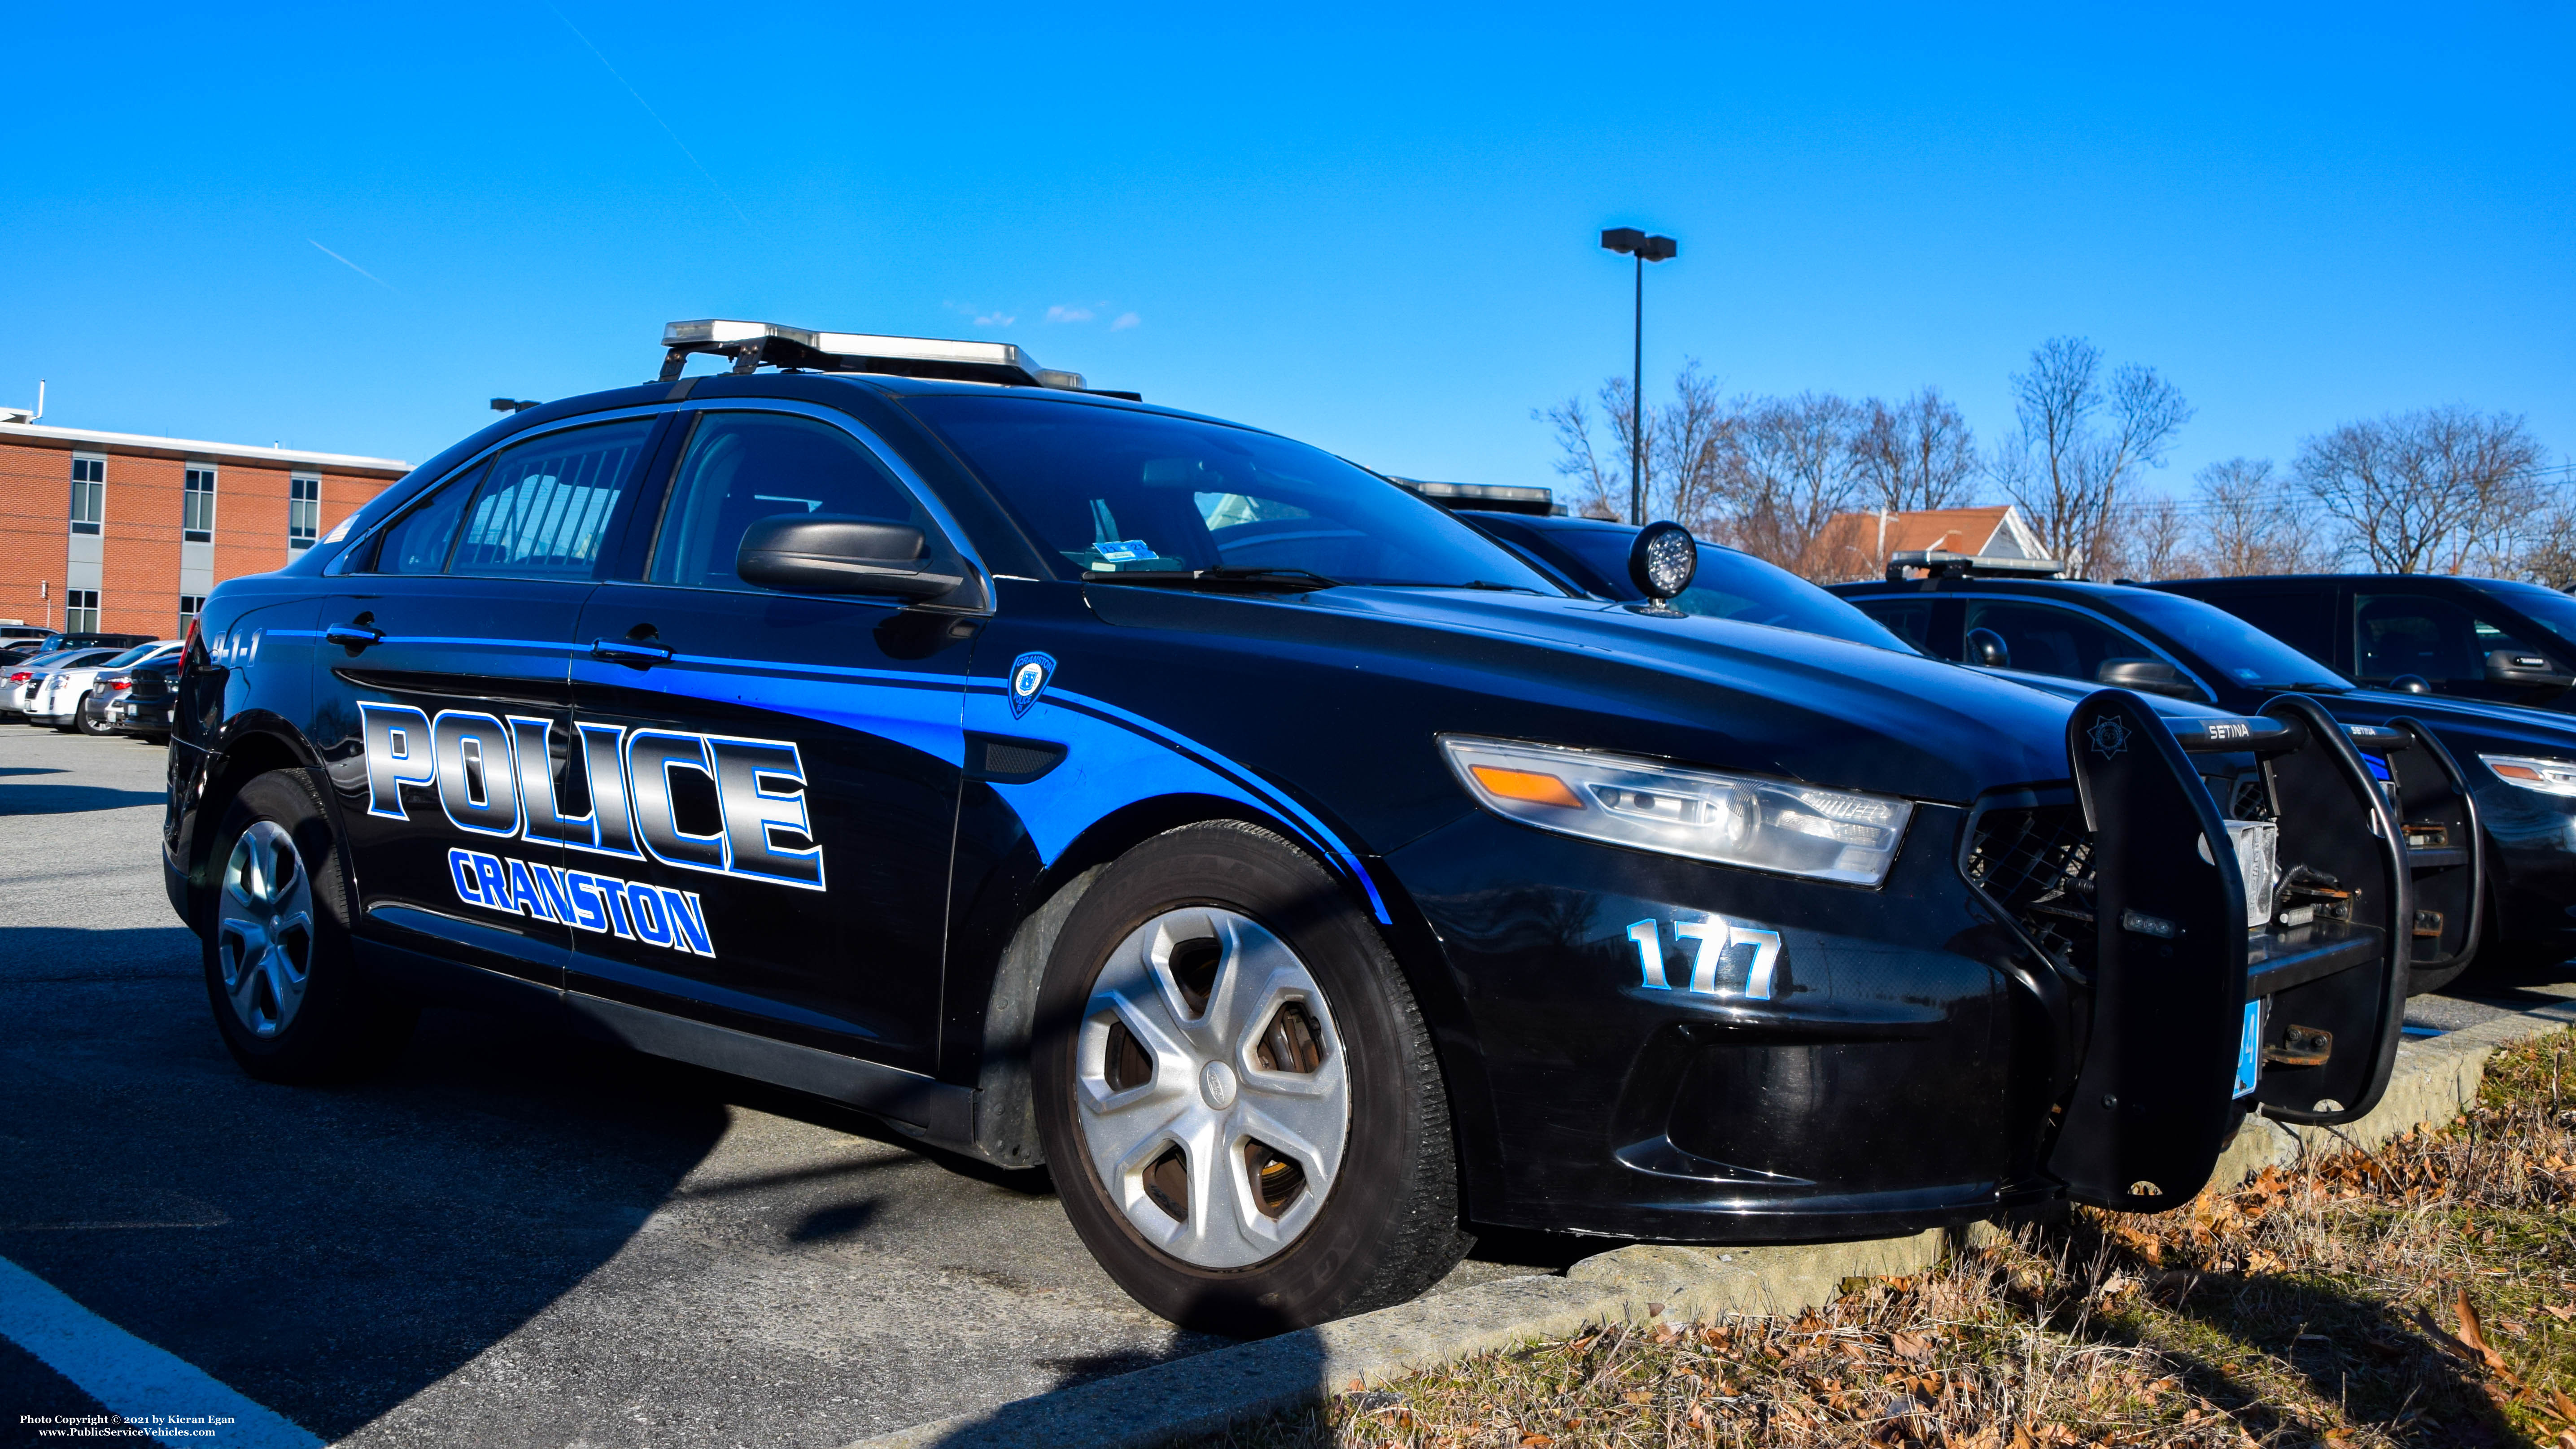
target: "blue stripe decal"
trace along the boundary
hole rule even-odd
[[[889,738],[963,769],[965,729],[1046,739],[1068,746],[1067,762],[1034,783],[992,786],[1020,817],[1043,863],[1051,865],[1081,832],[1118,808],[1160,796],[1190,792],[1230,799],[1270,814],[1334,858],[1361,885],[1380,924],[1391,924],[1391,914],[1359,855],[1311,812],[1238,763],[1141,715],[1052,683],[1022,718],[1010,714],[1007,683],[909,671],[681,654],[648,670],[589,659],[586,645],[404,634],[384,642],[562,652],[570,656],[570,681],[767,710]],[[321,637],[319,631],[293,631],[293,637]]]

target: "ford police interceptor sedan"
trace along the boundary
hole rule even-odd
[[[1668,609],[1696,555],[1678,527],[1646,529],[1632,555],[1644,602],[1585,597],[1394,483],[1287,439],[1090,390],[1013,348],[701,322],[672,326],[663,380],[519,412],[421,467],[283,571],[221,584],[194,627],[178,681],[165,855],[172,902],[201,934],[213,1017],[246,1071],[308,1081],[384,1060],[425,1000],[518,1004],[615,1041],[855,1104],[938,1146],[1051,1172],[1074,1226],[1123,1287],[1177,1322],[1243,1334],[1394,1303],[1440,1278],[1483,1224],[1688,1242],[1808,1239],[1914,1230],[2072,1199],[2144,1210],[2186,1201],[2247,1109],[2339,1122],[2376,1102],[2396,1045],[2402,991],[2389,941],[2408,904],[2386,808],[2345,737],[2305,700],[2168,722],[2119,689],[2069,701],[1892,648]],[[733,356],[728,375],[681,376],[695,352]]]

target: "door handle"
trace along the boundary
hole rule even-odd
[[[326,627],[324,635],[327,642],[340,645],[355,651],[383,641],[386,636],[384,631],[363,625],[335,623]]]
[[[589,645],[591,657],[646,669],[657,663],[667,661],[674,657],[674,651],[666,646],[621,640],[597,639]]]

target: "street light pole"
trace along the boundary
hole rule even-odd
[[[1641,526],[1645,521],[1645,493],[1642,474],[1643,435],[1642,430],[1642,299],[1643,267],[1648,261],[1665,261],[1677,255],[1677,241],[1661,235],[1650,236],[1634,228],[1615,228],[1601,232],[1601,246],[1616,253],[1631,255],[1635,261],[1635,292],[1632,361],[1631,473],[1630,522]]]

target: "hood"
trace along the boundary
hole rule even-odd
[[[1500,592],[1345,586],[1299,595],[1240,597],[1142,587],[1086,589],[1093,614],[1110,625],[1230,635],[1283,662],[1299,657],[1341,679],[1375,675],[1387,709],[1418,715],[1436,732],[1481,733],[1645,754],[1835,787],[1962,804],[1995,787],[2062,781],[2070,774],[2065,743],[2071,701],[1925,657],[1784,629],[1707,617],[1642,617],[1621,604]]]
[[[2447,738],[2455,730],[2465,737],[2527,744],[2533,752],[2576,759],[2576,718],[2552,711],[2479,701],[2360,688],[2343,694],[2319,697],[2339,718],[2375,723],[2400,715],[2419,719]],[[2454,743],[2454,754],[2463,751]]]

